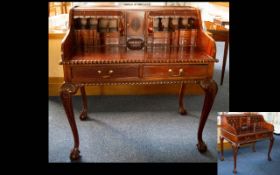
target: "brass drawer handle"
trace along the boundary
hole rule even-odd
[[[170,76],[175,77],[179,77],[183,76],[184,72],[183,68],[180,68],[179,70],[179,74],[178,75],[174,75],[173,72],[173,70],[171,69],[168,70]]]
[[[111,77],[114,72],[113,70],[109,70],[107,74],[108,75],[103,75],[102,78],[107,78]],[[103,71],[99,70],[96,72],[100,75],[103,73],[101,72]]]
[[[114,71],[113,70],[109,70],[108,73],[108,74],[112,74]]]

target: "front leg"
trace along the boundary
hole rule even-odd
[[[270,138],[270,142],[268,154],[268,160],[271,161],[272,160],[270,155],[274,141],[274,137],[273,136]]]
[[[205,91],[205,96],[204,103],[201,115],[199,124],[198,133],[197,138],[198,136],[198,142],[197,146],[198,150],[202,153],[207,151],[207,147],[202,138],[202,135],[204,127],[210,111],[212,107],[215,97],[217,93],[218,88],[216,82],[213,80],[203,80],[205,81],[201,81],[200,84],[201,88]]]
[[[80,119],[82,120],[86,120],[88,116],[87,115],[88,110],[87,99],[85,90],[85,86],[84,85],[80,87],[80,89],[82,97],[83,105],[83,109],[80,115]]]
[[[221,156],[220,160],[223,161],[224,159],[224,152],[223,145],[224,137],[222,136],[220,136],[221,152]]]
[[[187,86],[183,83],[182,82],[179,94],[179,113],[182,115],[187,115],[187,112],[184,108],[184,102],[183,104],[184,96],[185,86]]]
[[[237,173],[237,170],[236,165],[237,167],[236,163],[237,159],[237,155],[239,147],[237,144],[233,144],[232,146],[234,155],[234,168],[233,173],[237,174],[235,173]]]
[[[74,147],[71,152],[70,155],[70,159],[72,160],[76,160],[80,158],[79,152],[80,154],[79,147],[79,137],[77,128],[74,116],[73,108],[72,103],[72,95],[74,95],[77,91],[77,86],[73,84],[69,83],[64,83],[61,87],[60,96],[66,113],[68,121],[70,125],[74,139]]]

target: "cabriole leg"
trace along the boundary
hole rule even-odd
[[[74,139],[74,147],[71,152],[70,155],[70,159],[72,160],[76,160],[80,158],[79,152],[80,154],[79,147],[79,137],[77,128],[74,116],[73,108],[72,103],[72,95],[73,95],[77,92],[77,88],[78,89],[76,85],[69,83],[64,83],[61,88],[60,95],[69,123],[71,128]]]
[[[187,86],[183,83],[182,82],[179,94],[179,113],[182,115],[187,115],[187,111],[185,110],[183,101],[184,99],[184,94],[185,86]]]
[[[80,87],[81,94],[82,96],[83,106],[83,110],[81,111],[80,118],[82,120],[86,120],[88,118],[87,114],[88,110],[87,99],[85,90],[85,86],[84,85]]]
[[[270,138],[270,142],[268,154],[268,160],[271,161],[272,160],[270,155],[274,141],[274,137],[273,136]]]
[[[237,157],[238,149],[239,149],[238,145],[234,144],[232,145],[233,151],[234,156],[233,154],[234,158],[234,168],[233,173],[237,174],[235,173],[237,173],[236,166]]]
[[[223,152],[224,154],[223,145],[224,137],[220,136],[221,152],[221,156],[220,160],[223,161],[224,160],[224,156]]]
[[[202,138],[202,135],[204,127],[210,111],[214,102],[215,97],[217,93],[218,88],[217,83],[213,80],[203,80],[205,81],[201,81],[200,84],[201,88],[205,91],[205,96],[204,103],[200,119],[198,131],[197,137],[198,139],[197,149],[202,153],[207,151],[207,147]]]

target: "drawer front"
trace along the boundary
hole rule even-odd
[[[127,65],[123,66],[76,66],[72,68],[72,77],[74,81],[78,81],[97,80],[101,81],[110,79],[108,80],[117,79],[115,80],[122,79],[133,79],[138,78],[139,74],[138,75],[139,69],[137,65],[125,66]]]
[[[245,136],[239,137],[239,142],[248,142],[256,140],[256,135],[252,135],[250,136]]]
[[[144,66],[143,71],[143,77],[146,78],[178,78],[202,78],[207,77],[208,70],[208,66],[206,65],[156,65],[154,66]]]
[[[262,134],[257,134],[257,137],[258,139],[270,137],[271,135],[271,133],[260,133]]]

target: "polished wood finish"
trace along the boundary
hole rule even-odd
[[[78,88],[77,87],[75,84],[69,83],[64,83],[61,88],[60,96],[62,100],[65,111],[71,128],[73,134],[74,140],[74,147],[71,152],[70,155],[70,159],[72,160],[76,160],[80,158],[79,143],[79,137],[77,128],[74,116],[72,101],[72,95],[76,93]]]
[[[249,144],[253,144],[252,147],[253,152],[255,152],[255,146],[256,142],[265,139],[269,139],[270,141],[269,149],[268,154],[268,160],[271,161],[270,153],[273,145],[274,139],[273,135],[274,129],[273,125],[266,122],[265,121],[262,115],[254,114],[238,114],[232,115],[227,114],[221,116],[221,134],[220,138],[221,144],[221,155],[220,159],[223,161],[224,160],[223,151],[223,140],[225,139],[232,144],[233,153],[234,159],[234,168],[233,173],[237,173],[236,165],[237,157],[238,150],[241,145]]]
[[[87,118],[88,107],[87,103],[87,99],[85,90],[85,86],[81,86],[80,89],[82,97],[83,103],[83,109],[80,115],[80,119],[82,120],[86,120]]]
[[[236,162],[237,158],[237,156],[238,150],[239,148],[237,144],[232,144],[233,153],[234,163],[234,168],[233,173],[237,174],[235,173],[237,173],[236,167],[237,165],[236,164],[237,160]]]
[[[216,46],[214,40],[203,31],[199,10],[192,7],[124,7],[76,7],[70,10],[69,19],[69,30],[62,43],[62,60],[60,64],[63,65],[65,83],[62,87],[61,96],[64,106],[74,137],[74,148],[71,153],[70,158],[74,160],[79,158],[79,148],[78,133],[74,118],[71,97],[80,88],[83,101],[83,109],[80,116],[81,121],[86,119],[88,110],[86,97],[85,86],[110,85],[150,85],[181,84],[181,88],[179,92],[179,113],[183,115],[187,114],[183,104],[184,91],[187,84],[192,85],[199,85],[205,93],[205,98],[200,120],[197,136],[198,142],[197,147],[200,152],[207,152],[207,147],[202,138],[203,130],[210,111],[212,107],[218,88],[216,82],[212,80],[216,52]],[[175,40],[171,36],[177,36]],[[113,30],[116,34],[111,34]]]
[[[198,142],[197,147],[200,152],[204,152],[207,151],[207,147],[202,138],[202,133],[207,119],[210,111],[214,102],[215,97],[217,93],[218,88],[216,82],[213,80],[206,79],[206,80],[201,81],[200,84],[201,88],[205,91],[205,96],[204,103],[200,119],[198,131],[197,138],[198,138]]]
[[[181,87],[181,84],[166,84],[164,89],[161,84],[154,84],[152,85],[145,85],[137,86],[125,85],[103,86],[87,86],[86,89],[86,93],[88,96],[97,95],[178,95],[178,91]],[[64,81],[64,77],[49,77],[49,84],[48,88],[49,92],[49,96],[59,96],[59,90],[62,85]],[[185,87],[184,91],[184,95],[204,95],[204,91],[202,90],[198,84],[187,84],[189,85]],[[79,90],[75,95],[76,95],[80,96],[81,94]]]
[[[221,158],[220,158],[223,162],[224,158],[224,153],[223,155],[224,149],[224,137],[220,136],[221,152]]]
[[[184,103],[183,102],[184,98],[183,98],[184,96],[185,86],[187,86],[183,83],[182,82],[179,94],[179,113],[182,115],[187,115],[187,112],[185,108],[184,107]]]
[[[270,155],[274,141],[274,137],[270,137],[270,142],[268,154],[268,160],[271,161],[272,160]]]

